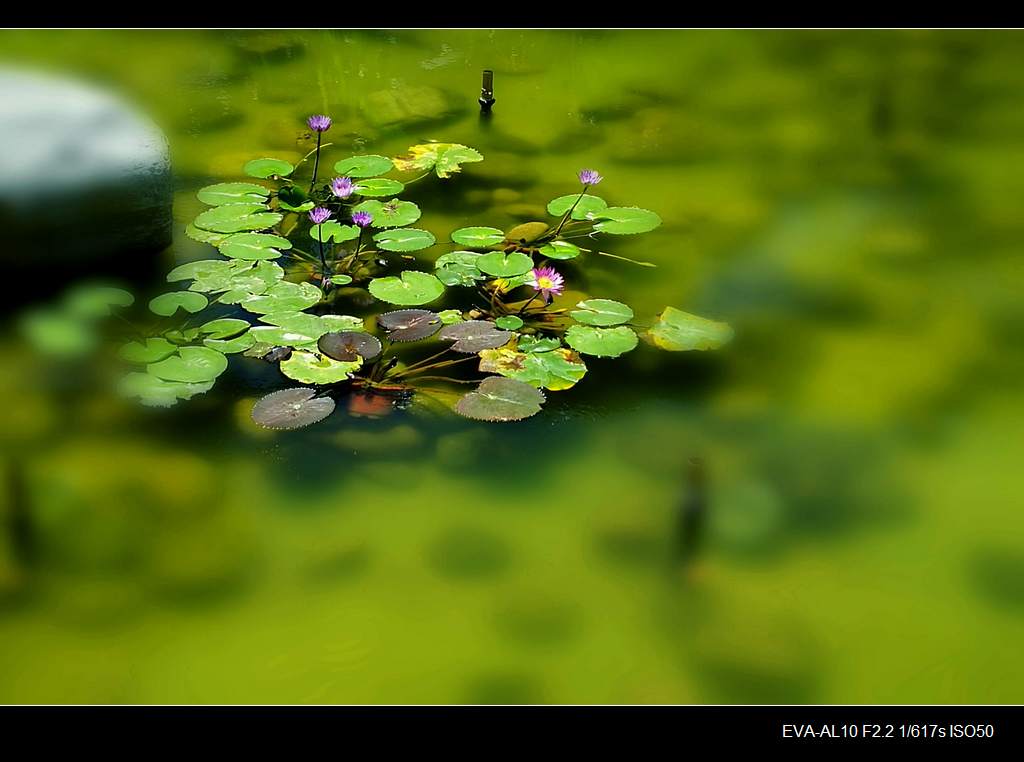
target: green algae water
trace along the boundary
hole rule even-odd
[[[241,164],[260,155],[298,161],[314,145],[303,120],[313,112],[333,115],[330,162],[359,151],[393,156],[425,140],[464,143],[486,157],[446,183],[414,185],[406,196],[425,209],[420,226],[443,234],[470,224],[507,227],[537,218],[586,166],[604,174],[603,197],[657,211],[665,223],[650,235],[617,241],[614,253],[658,264],[655,270],[607,259],[588,270],[592,293],[610,292],[649,316],[668,304],[731,323],[737,338],[719,352],[667,354],[643,347],[615,361],[590,360],[587,378],[527,422],[495,425],[401,410],[379,418],[338,412],[316,427],[283,434],[258,430],[248,418],[255,398],[292,383],[254,361],[237,362],[212,392],[166,412],[141,410],[102,395],[69,401],[57,387],[33,383],[31,356],[12,347],[2,361],[5,528],[0,547],[0,702],[989,703],[1024,701],[1024,507],[1020,495],[1024,310],[1020,212],[1024,52],[1018,32],[340,31],[2,32],[2,61],[84,76],[126,93],[164,128],[170,141],[176,182],[174,244],[152,263],[154,294],[168,268],[211,252],[183,234],[200,209],[197,188],[238,178]],[[706,516],[695,554],[679,540],[692,458],[705,463]],[[484,68],[494,70],[496,102],[491,119],[481,119],[476,101]]]

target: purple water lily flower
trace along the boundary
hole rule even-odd
[[[331,181],[331,191],[336,197],[344,199],[347,198],[353,194],[355,186],[351,178],[347,177],[338,177]]]
[[[352,214],[352,220],[354,224],[361,228],[367,227],[373,222],[373,217],[371,213],[364,211],[357,211]]]
[[[546,267],[542,268],[534,268],[531,272],[532,279],[529,283],[535,290],[541,293],[546,302],[550,302],[552,297],[561,295],[564,289],[564,279],[553,267]]]
[[[590,169],[583,169],[578,173],[578,177],[581,183],[586,186],[590,186],[595,185],[601,182],[603,178],[596,170]]]
[[[321,224],[331,217],[332,213],[329,209],[322,207],[316,207],[310,211],[308,215],[310,220],[315,224]]]
[[[327,115],[312,115],[307,120],[307,124],[312,131],[319,133],[323,133],[330,129],[333,120]]]

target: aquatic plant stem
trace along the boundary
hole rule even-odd
[[[621,256],[599,251],[593,251],[592,253],[627,262],[643,267],[656,268],[656,264],[650,262],[635,260]]]
[[[654,263],[632,259],[618,255],[612,254],[606,252],[589,249],[582,247],[578,247],[581,251],[624,261],[640,266],[654,268],[658,267]]]
[[[315,185],[318,171],[321,147],[322,133],[318,131],[317,134],[317,145],[315,151],[316,155],[314,163],[312,178],[310,185],[309,192],[311,195]]]
[[[408,376],[413,375],[429,370],[446,367],[465,362],[479,359],[476,355],[472,355],[462,359],[449,361],[422,366],[410,372],[407,368],[391,377],[395,379],[404,378]]]
[[[322,285],[324,286],[324,290],[326,291],[328,282],[327,271],[327,267],[322,238],[322,226],[318,226],[318,233],[319,251],[322,270]]]
[[[584,195],[589,187],[588,185],[584,185],[583,189],[573,204],[565,214],[554,232],[553,236],[557,237],[561,230]]]
[[[524,313],[527,307],[542,293],[538,291],[527,301],[524,304],[518,311],[516,314],[520,316]]]
[[[479,383],[479,379],[466,380],[453,378],[444,376],[420,376],[415,379],[417,383],[427,380],[439,380],[450,383],[465,384],[475,384]]]
[[[302,249],[292,246],[294,247],[287,252],[291,255],[299,254],[303,255],[296,258],[309,262],[316,262],[317,260],[316,256]]]
[[[490,294],[485,288],[478,284],[476,284],[476,290],[478,295],[486,302],[490,300]]]
[[[299,160],[298,164],[302,164],[311,156],[316,153],[317,149],[312,149],[300,160]],[[332,146],[334,143],[325,143],[319,148],[324,149]]]
[[[416,368],[435,359],[440,357],[450,351],[451,347],[448,347],[443,350],[413,364],[408,366],[398,373],[404,373],[414,368]]]

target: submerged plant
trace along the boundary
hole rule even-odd
[[[357,155],[335,162],[331,181],[317,183],[322,133],[330,127],[330,117],[319,115],[307,120],[317,139],[314,163],[308,192],[295,182],[296,166],[276,158],[249,161],[243,170],[257,182],[223,182],[200,189],[198,198],[209,207],[187,227],[186,234],[217,249],[220,255],[175,267],[166,280],[181,287],[150,300],[150,312],[166,319],[121,348],[121,359],[139,367],[123,379],[121,390],[149,405],[169,405],[209,390],[236,354],[278,364],[281,374],[302,385],[262,397],[251,412],[256,423],[275,429],[298,428],[323,419],[335,409],[333,397],[343,390],[403,400],[437,386],[476,385],[450,404],[456,413],[478,420],[513,421],[537,414],[549,393],[572,388],[587,372],[586,358],[614,358],[636,349],[641,337],[658,348],[674,351],[715,349],[731,339],[730,327],[669,306],[647,326],[638,324],[629,305],[584,291],[583,273],[597,255],[633,262],[595,247],[599,235],[633,235],[651,231],[662,223],[658,215],[642,208],[613,206],[588,191],[605,179],[593,168],[578,172],[582,190],[550,200],[546,208],[554,221],[527,222],[506,230],[485,226],[463,227],[450,234],[450,244],[438,244],[433,233],[413,226],[422,216],[417,204],[398,198],[408,185],[434,174],[442,181],[461,171],[461,165],[484,160],[479,152],[461,144],[429,143],[410,147],[406,156]],[[348,314],[345,306],[370,295],[378,308],[366,318]],[[431,273],[419,269],[412,253],[444,248],[434,259]],[[585,297],[564,305],[567,282]],[[435,350],[421,358],[416,346],[429,341]],[[561,262],[570,267],[568,280],[554,265]],[[462,370],[484,375],[468,379]]]

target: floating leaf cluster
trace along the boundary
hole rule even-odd
[[[269,429],[294,429],[320,421],[334,412],[337,393],[395,395],[397,399],[440,386],[476,383],[465,371],[482,374],[476,387],[454,399],[453,411],[471,419],[514,422],[539,413],[548,393],[569,389],[583,379],[593,358],[615,358],[634,350],[641,339],[668,351],[714,350],[732,339],[729,326],[670,307],[642,324],[630,306],[601,294],[586,294],[586,271],[604,257],[633,262],[599,249],[600,236],[638,235],[656,229],[662,221],[655,212],[631,206],[613,206],[592,191],[604,178],[594,169],[579,172],[581,188],[547,202],[548,220],[527,222],[506,230],[484,224],[463,227],[444,236],[444,243],[422,225],[419,205],[398,197],[412,184],[430,178],[444,182],[485,157],[473,148],[448,142],[413,145],[402,156],[355,155],[334,162],[332,176],[323,176],[321,135],[331,128],[331,118],[319,114],[308,121],[317,136],[316,149],[297,164],[271,157],[254,157],[241,168],[247,178],[205,186],[196,195],[206,207],[185,230],[188,236],[213,248],[208,258],[179,265],[166,276],[171,288],[148,299],[149,320],[119,347],[119,358],[130,367],[119,385],[122,392],[148,405],[167,406],[208,391],[233,362],[274,362],[283,376],[302,385],[267,394],[252,408],[253,421]],[[77,352],[93,342],[76,317],[93,319],[133,304],[131,293],[96,287],[68,295],[61,310],[29,315],[24,326],[40,345]],[[348,314],[369,299],[376,308],[364,318]],[[419,263],[429,257],[429,272]]]

